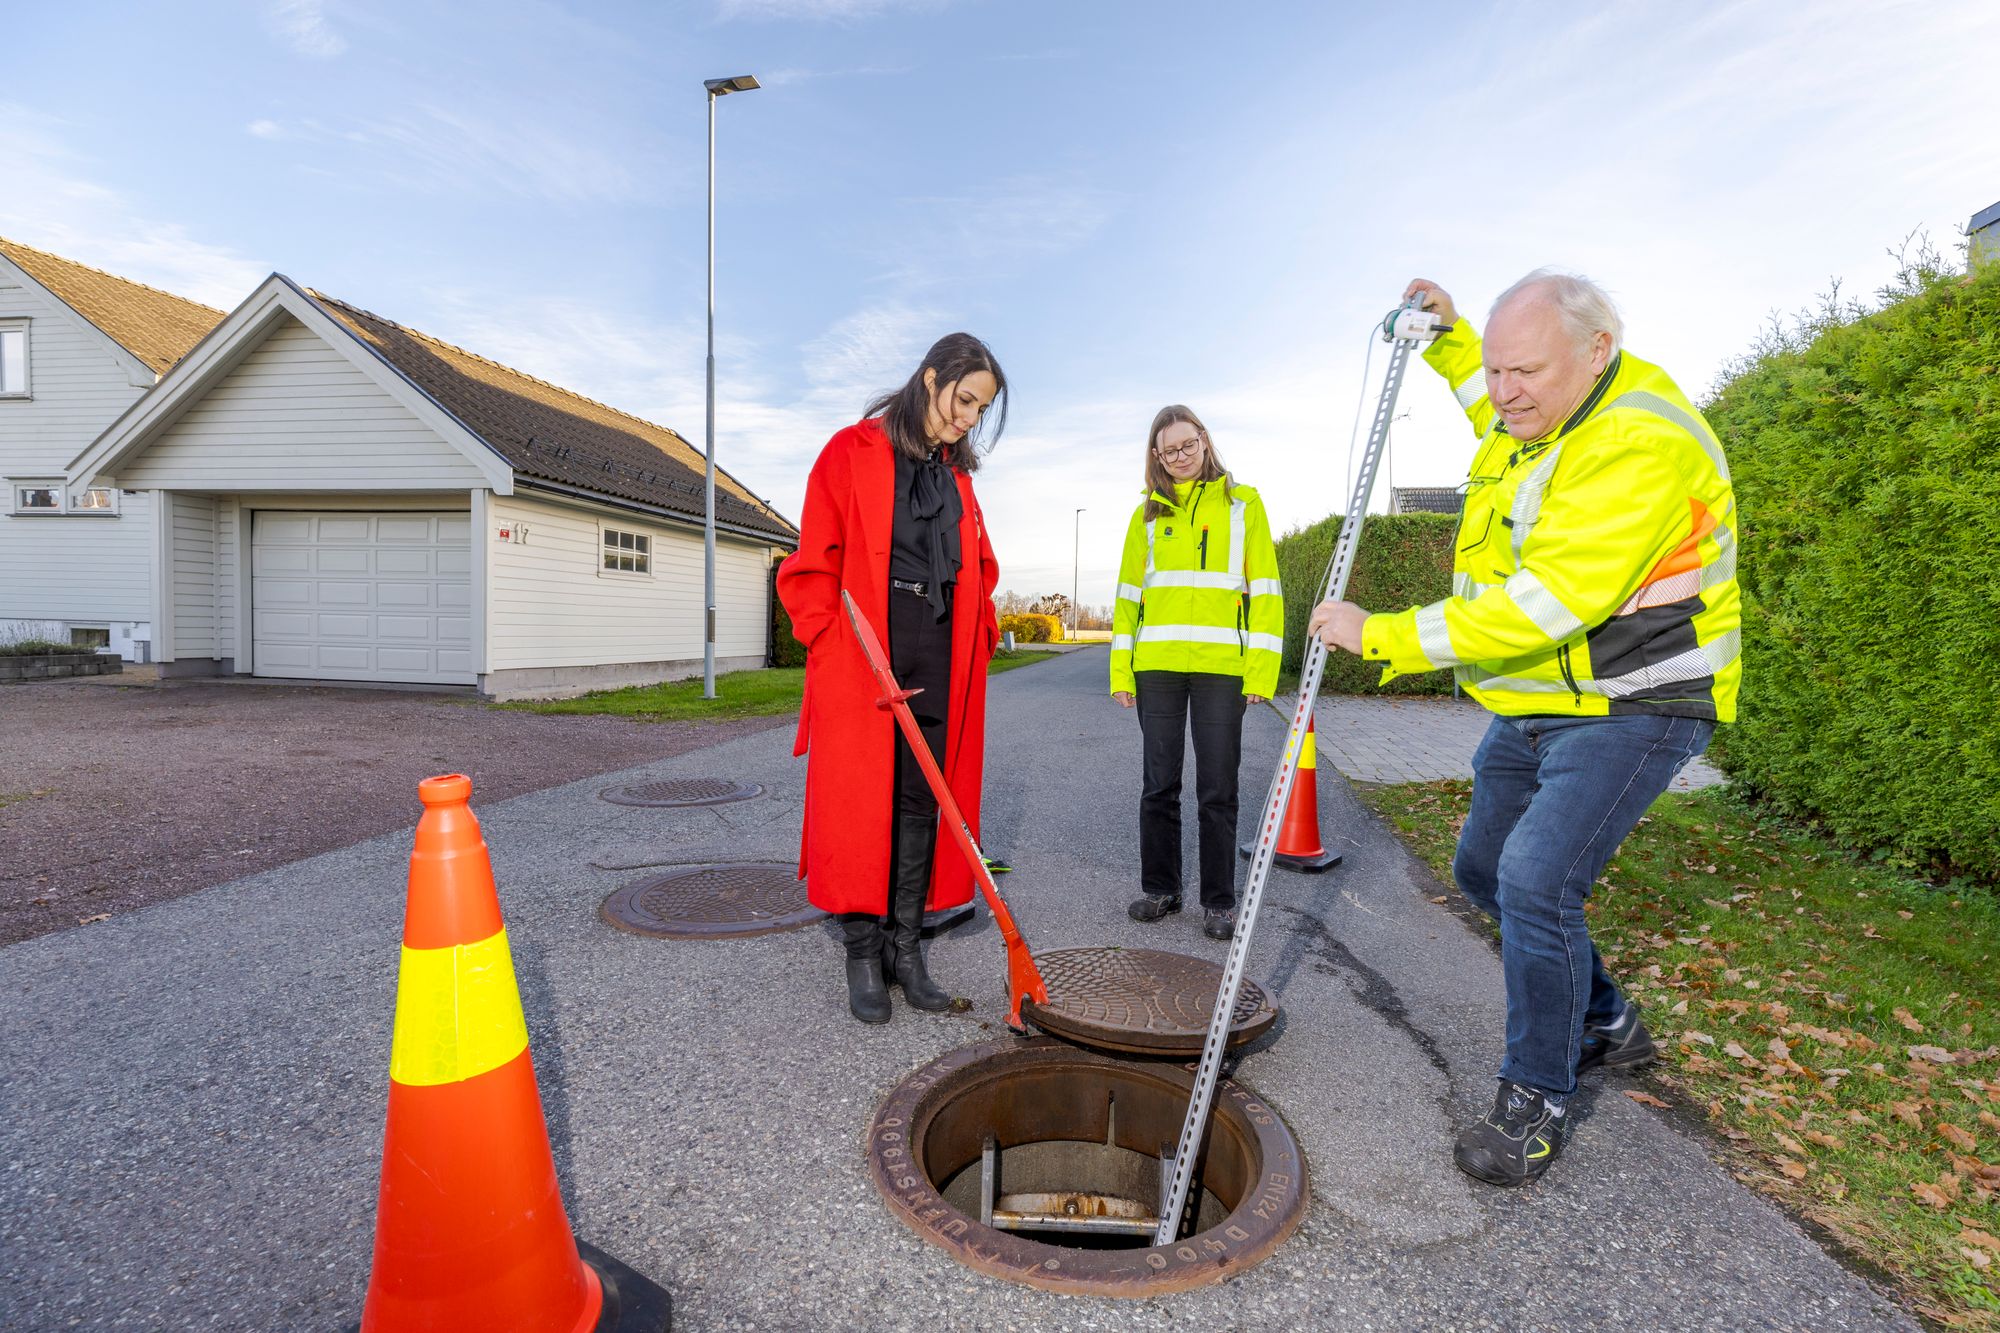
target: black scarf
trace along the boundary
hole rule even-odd
[[[952,468],[941,459],[941,451],[934,451],[927,459],[913,466],[909,493],[910,513],[927,537],[929,573],[925,598],[940,622],[950,615],[952,592],[961,561],[960,523],[963,507]]]

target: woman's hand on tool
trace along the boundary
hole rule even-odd
[[[1135,702],[1134,694],[1127,692],[1115,692],[1113,696],[1121,706],[1129,709],[1133,707]]]
[[[1351,602],[1330,600],[1317,604],[1309,619],[1308,632],[1318,636],[1327,647],[1343,649],[1358,656],[1362,651],[1363,643],[1362,638],[1363,626],[1370,613]]]
[[[1457,321],[1458,316],[1453,301],[1446,291],[1428,279],[1417,278],[1410,282],[1403,296],[1404,302],[1421,295],[1420,308],[1436,313],[1442,325],[1448,328]]]

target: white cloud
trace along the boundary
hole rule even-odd
[[[255,137],[268,140],[277,140],[286,137],[286,131],[279,123],[269,119],[260,118],[249,123],[246,127],[246,132]]]
[[[236,306],[269,271],[268,266],[226,248],[193,239],[183,226],[149,217],[131,199],[90,179],[89,166],[65,145],[62,121],[14,105],[0,104],[0,160],[8,163],[8,189],[0,195],[0,235],[224,310]]]
[[[297,54],[323,59],[339,56],[347,50],[347,41],[328,25],[324,12],[324,0],[271,0],[265,14],[266,25]]]

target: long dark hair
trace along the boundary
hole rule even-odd
[[[943,447],[945,461],[962,472],[976,472],[982,454],[989,451],[1005,429],[1007,381],[994,355],[978,337],[957,331],[935,341],[907,382],[899,389],[879,396],[864,409],[864,417],[881,417],[890,440],[898,451],[915,460],[925,460],[938,445],[928,437],[926,427],[932,396],[924,381],[925,370],[934,371],[937,390],[941,391],[982,370],[992,375],[997,386],[994,401],[973,431],[954,444]]]
[[[1192,480],[1211,482],[1219,480],[1223,481],[1225,498],[1233,498],[1233,477],[1222,465],[1205,425],[1189,407],[1171,403],[1156,414],[1147,436],[1145,473],[1147,493],[1145,518],[1152,520],[1169,512],[1169,507],[1153,497],[1157,494],[1171,497],[1174,493],[1175,480],[1155,451],[1164,430],[1174,423],[1184,423],[1193,427],[1205,446],[1203,470]]]

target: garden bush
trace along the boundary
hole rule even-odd
[[[42,639],[24,639],[0,644],[0,656],[41,656],[45,655],[87,653],[95,650]]]
[[[1743,692],[1739,725],[1718,730],[1713,756],[1751,794],[1817,822],[1843,841],[1910,868],[2000,878],[2000,496],[2000,262],[1964,278],[1926,256],[1904,270],[1878,310],[1829,303],[1791,328],[1775,327],[1723,381],[1704,410],[1727,450],[1741,514],[1739,577],[1744,596]]]
[[[1449,596],[1456,517],[1432,514],[1372,515],[1365,522],[1346,594],[1348,599],[1372,611],[1399,611]],[[1337,515],[1286,534],[1275,544],[1286,605],[1284,672],[1297,674],[1303,662],[1307,620],[1321,596],[1342,518]],[[1321,690],[1329,693],[1419,695],[1450,694],[1453,679],[1447,670],[1401,677],[1385,686],[1377,684],[1382,669],[1344,652],[1330,654]]]
[[[1049,615],[1033,613],[1014,613],[999,617],[999,626],[1003,634],[1013,632],[1017,643],[1041,643],[1060,642],[1063,637],[1063,625],[1059,618]]]

